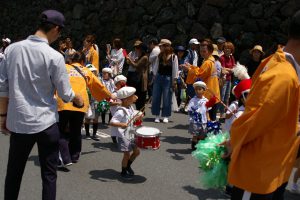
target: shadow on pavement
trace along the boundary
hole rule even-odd
[[[185,157],[181,155],[186,155],[191,154],[192,150],[190,149],[167,149],[166,151],[169,153],[174,154],[170,156],[175,160],[184,160],[185,158]]]
[[[189,125],[185,125],[179,124],[172,127],[167,128],[169,129],[177,129],[188,130],[189,129]]]
[[[191,141],[190,138],[183,137],[179,136],[162,136],[160,140],[164,142],[166,142],[172,144],[190,144]],[[189,147],[188,145],[187,147]]]
[[[27,161],[33,161],[35,166],[40,166],[39,159],[40,158],[36,155],[31,155],[28,159]]]
[[[90,151],[86,152],[81,152],[81,155],[85,155],[99,152],[100,151]]]
[[[93,148],[97,148],[103,150],[109,150],[113,152],[119,152],[118,149],[118,148],[117,144],[111,143],[107,143],[95,142],[91,144],[95,147]]]
[[[198,197],[199,200],[214,199],[220,199],[218,200],[225,199],[230,199],[224,195],[222,195],[220,191],[212,189],[204,190],[206,189],[197,188],[190,186],[184,186],[183,189],[189,193]]]
[[[117,171],[112,169],[107,169],[103,170],[93,170],[88,173],[92,176],[89,178],[93,179],[98,180],[102,182],[109,182],[118,181],[123,183],[134,184],[138,184],[143,183],[147,180],[145,177],[138,175],[134,175],[133,180],[127,181],[128,180],[123,180],[120,175],[120,172]]]

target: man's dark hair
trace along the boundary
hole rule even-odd
[[[86,58],[84,53],[80,51],[78,51],[73,55],[71,61],[72,59],[72,63],[83,63],[81,62],[85,63]]]
[[[149,40],[149,44],[151,44],[158,45],[159,43],[158,39],[156,38],[152,38]]]
[[[291,22],[289,26],[289,39],[295,39],[300,40],[300,10],[298,10],[293,16],[291,19]]]

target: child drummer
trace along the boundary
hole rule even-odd
[[[132,163],[140,153],[139,149],[134,142],[134,138],[132,134],[133,128],[133,120],[135,111],[132,106],[138,98],[135,94],[136,89],[132,87],[124,87],[117,91],[117,98],[122,101],[121,107],[120,105],[112,118],[110,124],[114,130],[115,129],[118,134],[117,138],[119,150],[123,152],[122,166],[121,177],[127,180],[131,180],[133,178],[134,172],[131,167]],[[141,118],[142,116],[137,117]]]
[[[189,127],[189,131],[188,131],[192,136],[192,138],[191,147],[193,151],[196,150],[195,146],[198,142],[200,140],[205,138],[206,137],[207,129],[207,122],[209,117],[208,112],[206,105],[208,101],[208,99],[204,97],[204,93],[207,88],[206,84],[202,81],[198,81],[193,84],[193,86],[196,94],[190,101],[188,105],[189,123],[190,121]]]

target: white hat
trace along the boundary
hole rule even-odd
[[[201,43],[195,38],[192,38],[189,42],[190,46],[192,44],[197,44],[197,45]]]
[[[11,42],[12,41],[8,38],[3,38],[2,41],[7,43],[10,44]]]
[[[125,76],[121,75],[117,75],[114,79],[114,84],[116,84],[120,81],[124,81],[127,82],[127,78]]]
[[[102,73],[106,73],[104,72],[111,74],[112,74],[112,69],[110,68],[103,68],[102,71]]]
[[[97,70],[94,65],[90,64],[87,64],[86,67],[91,71],[93,71],[91,72],[97,71]]]
[[[202,87],[205,91],[207,88],[206,84],[202,81],[198,81],[193,84],[194,89],[196,87]]]
[[[137,90],[133,87],[130,87],[126,86],[117,91],[117,98],[120,99],[124,99],[133,95],[136,91]]]

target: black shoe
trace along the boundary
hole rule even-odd
[[[133,176],[127,173],[121,173],[121,178],[125,180],[133,180]]]
[[[129,173],[128,174],[133,176],[134,174],[134,172],[131,167],[129,167],[125,170]]]
[[[93,134],[92,139],[96,141],[100,141],[100,139],[98,135],[94,135]]]
[[[115,145],[117,142],[116,136],[111,136],[112,140],[112,141]]]
[[[85,138],[87,140],[91,140],[92,139],[90,135],[86,135]]]

